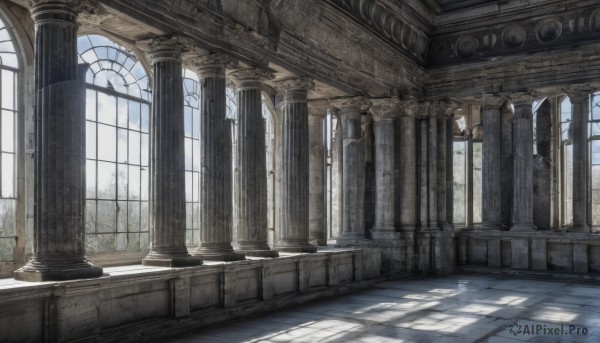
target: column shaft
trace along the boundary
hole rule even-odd
[[[309,143],[308,120],[307,93],[312,84],[311,80],[303,78],[280,81],[278,86],[282,93],[281,111],[283,120],[282,125],[281,184],[281,205],[282,218],[280,239],[275,248],[282,252],[316,252],[316,247],[309,243],[309,203]]]
[[[332,193],[331,200],[332,198],[331,213],[332,217],[331,222],[331,234],[330,239],[336,239],[342,233],[343,219],[343,143],[341,118],[337,115],[335,133],[332,145],[332,160],[331,164],[332,176]]]
[[[447,157],[446,116],[439,116],[437,119],[437,138],[438,142],[437,157],[437,201],[438,223],[439,229],[447,230],[449,229],[449,225],[447,221],[447,212],[446,195],[447,191],[446,186],[447,186],[446,181],[447,165],[446,161]]]
[[[484,100],[482,117],[484,133],[483,138],[483,155],[482,178],[483,189],[482,192],[482,223],[484,229],[493,229],[497,230],[501,228],[501,219],[502,177],[501,173],[502,151],[502,131],[501,124],[502,120],[501,111],[501,107],[503,103],[503,99],[498,97],[486,97]]]
[[[455,117],[451,116],[446,119],[446,188],[446,214],[447,222],[450,227],[453,227],[453,211],[454,193],[453,182],[454,178],[453,171],[454,166],[453,161],[453,156],[454,152],[453,148],[454,140],[454,118]]]
[[[573,175],[572,200],[573,224],[570,231],[577,232],[590,232],[590,228],[587,223],[588,181],[589,160],[588,135],[589,101],[589,97],[590,91],[583,91],[570,93],[570,98],[572,105],[573,146]]]
[[[261,84],[259,80],[262,76],[260,71],[255,69],[246,70],[242,69],[231,74],[236,86],[238,111],[237,116],[237,129],[235,189],[235,198],[236,250],[248,256],[267,257],[277,257],[278,253],[270,249],[267,243],[267,182],[265,136],[265,121],[262,116]]]
[[[400,231],[405,231],[409,232],[414,231],[417,221],[417,168],[416,147],[417,143],[416,136],[416,125],[414,114],[409,115],[405,113],[399,118],[400,124],[400,146],[397,148],[400,150],[398,155],[400,159],[400,196],[397,201],[399,204],[399,213]]]
[[[512,100],[515,108],[515,113],[513,121],[513,154],[514,158],[513,171],[513,204],[512,208],[513,224],[510,231],[532,231],[536,229],[533,223],[533,150],[532,117],[532,97],[528,95],[519,95]]]
[[[427,158],[428,166],[428,209],[429,229],[439,229],[438,224],[438,185],[437,181],[438,175],[438,156],[437,158],[438,151],[437,118],[434,116],[430,116],[428,120],[428,154]]]
[[[309,131],[309,230],[309,240],[313,245],[323,246],[327,246],[326,217],[326,208],[325,195],[326,191],[325,166],[324,122],[328,107],[317,104],[309,105],[309,115],[308,119]]]
[[[395,232],[394,221],[394,136],[394,121],[391,119],[382,119],[374,121],[375,151],[375,172],[376,194],[375,225],[372,231],[373,239],[381,238]]]
[[[429,199],[428,182],[429,177],[428,166],[428,143],[427,126],[428,122],[426,118],[417,120],[419,127],[419,149],[418,172],[419,194],[419,220],[421,229],[429,229],[429,212],[428,203]]]
[[[56,1],[49,3],[38,1],[31,10],[36,27],[35,51],[36,119],[36,138],[34,204],[33,256],[27,265],[15,272],[15,279],[27,281],[45,281],[97,277],[102,275],[102,269],[94,266],[85,260],[85,229],[84,225],[86,176],[85,169],[85,76],[87,68],[78,68],[76,47],[77,31],[75,1]]]
[[[224,57],[222,61],[200,61],[197,69],[200,91],[200,158],[201,162],[200,185],[200,246],[192,253],[207,260],[230,261],[244,259],[244,255],[234,251],[231,244],[232,238],[232,159],[231,152],[232,146],[230,125],[226,117],[226,94],[225,65],[228,61]]]
[[[144,265],[164,266],[169,267],[187,265],[197,265],[202,263],[201,259],[189,255],[186,247],[185,236],[186,221],[185,198],[184,104],[183,88],[173,85],[183,85],[182,76],[182,66],[180,60],[180,47],[162,39],[150,42],[151,48],[149,55],[152,62],[153,74],[153,103],[151,115],[150,183],[151,205],[150,225],[151,235],[150,251],[143,261]]]
[[[342,120],[343,142],[343,218],[342,233],[337,239],[338,244],[345,245],[351,245],[360,244],[364,239],[364,156],[365,152],[364,139],[361,138],[361,112],[365,110],[368,105],[367,100],[362,98],[354,98],[352,99],[344,99],[339,103],[340,113]]]

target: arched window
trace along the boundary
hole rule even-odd
[[[595,232],[600,228],[600,91],[592,96],[591,107],[590,135],[591,171],[591,223]]]
[[[184,104],[185,147],[186,199],[186,244],[192,246],[199,244],[200,208],[199,190],[200,186],[200,120],[199,97],[199,85],[197,75],[188,69],[183,69]]]
[[[1,110],[0,121],[0,261],[13,261],[13,256],[17,233],[16,224],[17,188],[16,184],[17,150],[17,131],[18,91],[19,59],[16,49],[16,45],[4,21],[0,18],[0,106]]]
[[[560,104],[560,117],[561,139],[561,145],[560,143],[562,166],[561,170],[562,178],[561,187],[563,203],[561,224],[567,226],[572,224],[572,211],[573,179],[573,151],[572,140],[571,115],[571,110],[572,106],[569,97],[565,97]]]
[[[86,124],[87,191],[86,216],[86,251],[93,253],[120,251],[146,251],[148,247],[149,133],[149,106],[150,92],[148,88],[148,77],[146,71],[134,53],[106,38],[98,35],[86,35],[78,38],[79,63],[88,63],[90,67],[87,73]]]

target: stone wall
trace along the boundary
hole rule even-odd
[[[29,283],[5,279],[0,281],[0,342],[83,341],[137,341],[150,338],[157,339],[183,331],[254,314],[325,297],[330,297],[369,285],[380,276],[381,254],[378,249],[332,249],[314,254],[291,254],[275,259],[260,259],[226,263],[208,263],[202,266],[186,268],[151,268],[138,265],[105,269],[105,274],[102,278],[64,282]]]

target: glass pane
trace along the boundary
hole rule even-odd
[[[92,200],[90,200],[86,201],[85,223],[85,227],[86,233],[95,233],[96,231],[96,201]]]
[[[192,139],[188,138],[185,138],[185,170],[192,170],[192,164],[193,148]]]
[[[96,198],[96,162],[92,160],[87,160],[86,163],[86,197],[89,198]]]
[[[193,138],[197,139],[201,138],[199,137],[200,133],[200,113],[198,109],[194,109],[193,112]]]
[[[196,171],[200,171],[200,144],[199,140],[194,140],[193,143],[193,157],[192,155],[193,161],[193,170]]]
[[[5,237],[16,236],[16,215],[15,217],[16,200],[10,199],[0,199],[0,237]]]
[[[117,114],[116,107],[116,97],[105,94],[98,92],[98,122],[105,123],[111,125],[116,125],[116,118]]]
[[[140,203],[137,201],[129,201],[128,204],[128,231],[131,232],[140,232]]]
[[[97,231],[100,233],[107,233],[116,231],[116,201],[97,201]]]
[[[149,186],[150,188],[149,179],[149,175],[148,168],[142,168],[141,171],[141,200],[145,201],[149,200]]]
[[[140,103],[133,101],[129,101],[129,128],[133,130],[140,130]]]
[[[473,143],[473,223],[481,223],[482,219],[482,143]]]
[[[184,106],[184,122],[185,136],[188,137],[192,137],[193,128],[192,121],[192,108],[188,106]]]
[[[193,188],[192,186],[193,194],[193,199],[191,199],[195,202],[199,201],[199,173],[195,172],[194,174],[193,172]]]
[[[89,120],[96,120],[96,92],[88,89],[86,92],[86,118]]]
[[[132,200],[139,200],[140,198],[140,167],[138,166],[129,166],[129,199]]]
[[[96,124],[90,121],[86,122],[86,157],[89,158],[95,159],[96,157]]]
[[[14,119],[15,113],[11,111],[2,110],[2,124],[1,122],[2,127],[2,151],[7,152],[14,152],[14,143],[15,139],[14,135],[16,131]]]
[[[146,104],[142,104],[141,107],[141,128],[142,132],[144,132],[148,133],[149,131],[149,106]]]
[[[127,163],[128,161],[128,136],[127,134],[128,130],[124,129],[118,129],[118,140],[117,144],[118,148],[118,162]]]
[[[127,200],[128,190],[128,165],[124,164],[118,164],[118,199],[121,200]]]
[[[127,212],[128,208],[127,203],[126,201],[119,201],[117,204],[117,231],[120,232],[127,232]]]
[[[149,231],[149,207],[148,202],[144,201],[146,202],[141,202],[141,211],[140,215],[141,225],[141,231],[145,232]]]
[[[453,222],[459,224],[466,224],[466,142],[454,142],[453,147],[454,147],[453,158]]]
[[[192,172],[186,172],[185,175],[185,188],[186,198],[186,202],[191,202],[192,200],[192,191],[193,187]]]
[[[148,166],[149,164],[149,135],[147,134],[142,134],[141,137],[141,162],[142,166]]]
[[[130,131],[129,134],[129,163],[132,164],[139,165],[140,163],[140,133],[138,132]]]
[[[116,161],[116,128],[114,127],[101,124],[98,124],[98,137],[101,143],[98,147],[98,160]]]
[[[15,197],[14,176],[14,154],[2,153],[2,197]]]
[[[116,195],[116,163],[98,162],[98,171],[97,180],[98,186],[97,197],[100,199],[115,199]]]
[[[118,126],[120,127],[127,128],[128,120],[128,102],[126,99],[120,98],[118,100]]]
[[[600,120],[600,93],[596,93],[592,98],[592,120]]]
[[[6,70],[2,70],[1,76],[2,80],[2,108],[14,110],[15,108],[15,91],[14,76],[14,72]]]

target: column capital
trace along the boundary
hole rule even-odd
[[[375,99],[371,99],[372,104],[369,111],[372,115],[372,117],[375,122],[386,121],[390,121],[398,118],[400,110],[400,101],[396,96],[391,98]]]
[[[181,63],[182,53],[189,51],[188,44],[186,40],[178,36],[168,35],[160,36],[136,42],[136,46],[145,52],[151,63],[152,64],[165,61],[175,61]]]
[[[355,97],[339,99],[332,102],[331,105],[339,110],[340,117],[347,117],[359,120],[362,113],[364,113],[370,108],[371,102],[367,98],[360,96]]]
[[[511,101],[515,107],[526,107],[529,106],[530,108],[536,96],[536,92],[516,92],[511,94],[510,93],[510,97]]]
[[[244,89],[260,89],[263,82],[271,80],[274,78],[274,74],[270,71],[265,69],[257,68],[239,68],[233,70],[227,74],[229,79],[237,91]]]
[[[500,109],[503,105],[508,99],[507,95],[503,94],[483,94],[482,97],[482,102],[483,110],[490,109]]]
[[[440,101],[440,105],[441,105],[443,109],[443,113],[444,117],[450,117],[454,116],[455,112],[462,106],[461,102],[454,100],[448,99],[446,100]]]
[[[82,7],[84,2],[80,0],[28,0],[27,2],[33,19],[36,26],[51,23],[73,26],[77,23],[77,14],[83,10]]]
[[[415,117],[417,111],[418,111],[419,107],[419,103],[417,99],[413,97],[408,97],[410,98],[402,99],[399,102],[399,117]]]
[[[225,78],[225,70],[239,67],[238,66],[238,61],[226,54],[218,53],[213,54],[196,56],[187,56],[183,59],[186,65],[197,74],[198,78],[217,77]]]
[[[580,102],[584,102],[588,101],[589,97],[593,92],[593,88],[586,84],[578,84],[574,85],[570,85],[563,88],[563,90],[569,97],[571,102],[574,103]]]
[[[309,116],[321,117],[325,117],[330,106],[329,105],[328,101],[324,100],[314,100],[316,101],[312,101],[308,102]]]
[[[314,89],[315,85],[312,78],[308,77],[297,77],[295,78],[291,78],[274,82],[275,88],[281,93],[291,93],[301,91],[306,92],[310,91]]]
[[[415,108],[415,117],[419,119],[425,119],[429,117],[431,107],[433,102],[431,101],[424,101],[416,103]]]

